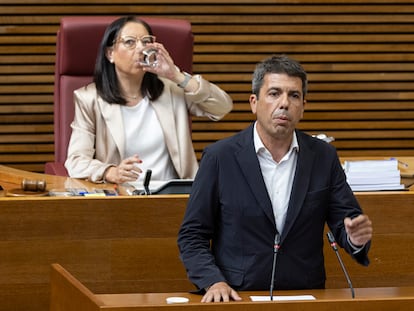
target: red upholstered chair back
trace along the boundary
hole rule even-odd
[[[50,174],[68,176],[63,166],[67,153],[67,149],[71,134],[71,125],[74,115],[73,90],[92,82],[97,52],[106,27],[119,16],[73,16],[62,18],[57,35],[54,95],[54,122],[55,162],[45,163],[45,173]],[[165,46],[174,60],[175,64],[184,71],[192,73],[193,41],[193,36],[190,23],[185,20],[171,19],[167,18],[139,17],[150,25],[157,40]]]

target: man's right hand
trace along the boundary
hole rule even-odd
[[[230,287],[226,282],[218,282],[209,287],[209,288],[206,293],[203,297],[201,301],[202,302],[229,302],[231,298],[233,301],[238,301],[242,300],[242,299],[235,290]]]

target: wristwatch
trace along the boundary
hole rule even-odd
[[[185,88],[192,77],[189,73],[182,71],[182,72],[184,76],[184,80],[178,84],[177,85],[182,88]]]

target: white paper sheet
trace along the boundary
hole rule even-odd
[[[314,296],[310,295],[306,295],[286,296],[280,296],[277,295],[273,296],[273,301],[286,301],[305,300],[316,300],[316,298]],[[251,300],[254,301],[271,301],[270,298],[270,296],[250,296]]]

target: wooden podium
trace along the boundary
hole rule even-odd
[[[100,310],[111,311],[150,311],[163,309],[174,310],[183,309],[187,310],[216,311],[265,311],[269,310],[300,311],[365,311],[414,310],[414,287],[394,287],[360,288],[355,289],[355,299],[351,298],[350,289],[336,289],[275,292],[275,298],[279,295],[287,296],[292,295],[313,295],[316,300],[304,300],[252,302],[249,296],[268,296],[269,292],[239,292],[244,300],[238,302],[218,303],[200,303],[201,296],[188,293],[151,293],[111,294],[95,294],[86,287],[59,264],[53,264],[51,276],[51,292],[50,311],[96,311]],[[166,299],[173,296],[185,297],[189,299],[189,303],[173,304],[167,304]]]

